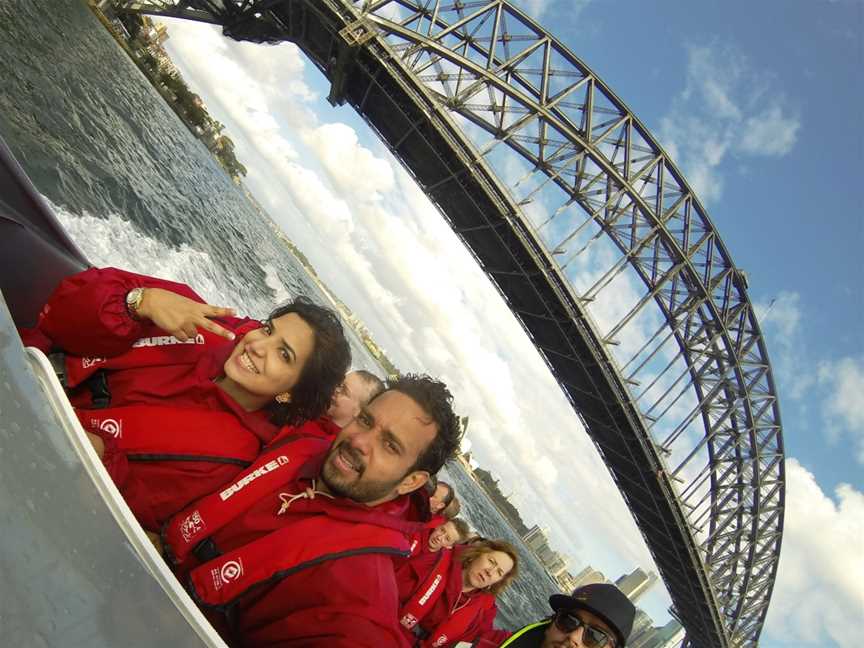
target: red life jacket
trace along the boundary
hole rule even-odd
[[[118,449],[124,451],[130,461],[197,461],[235,464],[239,470],[251,464],[258,456],[260,445],[257,438],[231,414],[223,411],[142,405],[97,409],[74,409],[84,428],[113,440]]]
[[[278,490],[296,479],[303,465],[311,458],[320,456],[329,448],[329,443],[320,438],[299,436],[288,439],[283,444],[261,454],[253,464],[239,474],[235,480],[217,492],[211,493],[180,513],[171,518],[162,532],[172,557],[178,564],[183,563],[198,544],[218,531],[247,510],[261,498]]]
[[[187,506],[226,484],[258,457],[260,446],[259,439],[232,414],[224,411],[144,405],[99,409],[74,409],[84,428],[100,436],[105,444],[103,463],[138,521],[146,529],[158,531],[170,517]]]
[[[297,517],[287,516],[283,526],[193,568],[188,574],[188,586],[195,599],[203,605],[218,608],[234,602],[256,584],[271,583],[327,561],[361,554],[385,554],[403,558],[409,553],[406,531],[417,527],[383,512],[389,505],[371,508],[351,503],[347,506],[342,498],[330,499],[322,497],[315,499],[315,512]],[[309,437],[295,437],[268,452],[223,489],[204,498],[170,520],[163,532],[165,545],[178,563],[183,563],[203,540],[215,534],[252,507],[271,497],[274,501],[274,520],[277,515],[275,493],[309,472],[309,462],[319,463],[330,445],[321,439]]]
[[[200,329],[194,339],[183,342],[173,336],[167,335],[155,326],[150,324],[147,333],[151,334],[134,341],[128,350],[121,354],[110,358],[98,357],[80,357],[72,355],[65,355],[65,386],[71,389],[76,387],[100,370],[116,370],[173,365],[195,365],[206,351],[211,350],[214,346],[228,350],[229,355],[233,346],[222,337]],[[261,327],[258,321],[247,321],[239,326],[233,328],[237,341],[250,331]]]
[[[410,547],[411,554],[409,558],[413,558],[425,551],[428,551],[428,546],[429,538],[433,530],[425,527],[422,531],[412,536]]]
[[[403,557],[407,553],[405,536],[397,530],[350,520],[335,519],[327,515],[317,515],[292,521],[283,528],[226,553],[193,569],[189,576],[189,588],[197,602],[210,607],[222,607],[234,601],[254,586],[261,583],[270,583],[322,562],[360,554],[380,553]]]
[[[447,522],[448,520],[445,516],[438,514],[432,516],[430,520],[425,524],[426,528],[431,530],[436,528],[441,525]]]
[[[285,439],[294,436],[307,436],[318,437],[331,442],[333,441],[341,430],[329,417],[323,416],[315,420],[307,421],[298,426],[283,426],[272,440],[267,445],[266,450],[273,446],[280,443]]]
[[[441,550],[433,568],[409,598],[404,602],[400,611],[400,624],[407,630],[412,631],[417,624],[423,627],[422,621],[444,593],[447,586],[447,579],[454,577],[452,563],[454,553],[449,547]],[[484,592],[475,593],[468,598],[465,604],[452,611],[450,615],[435,628],[426,629],[426,638],[418,641],[416,645],[425,648],[438,648],[446,644],[455,642],[462,638],[478,617],[485,611],[492,608],[495,603],[495,596]],[[461,576],[461,567],[456,573]]]

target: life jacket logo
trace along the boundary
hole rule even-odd
[[[290,461],[286,455],[281,455],[246,475],[220,492],[219,495],[221,500],[225,501],[237,492],[241,490],[247,485],[258,478],[271,472],[282,466],[287,465]]]
[[[421,606],[425,604],[438,587],[442,580],[442,574],[437,574],[435,578],[430,586],[418,602]]]
[[[223,565],[220,571],[221,577],[226,583],[231,582],[239,578],[243,573],[242,561],[239,560],[235,561],[230,561]]]
[[[193,338],[182,341],[174,336],[157,336],[142,338],[137,340],[132,344],[132,348],[151,347],[173,345],[201,345],[205,344],[204,336],[199,333]]]
[[[407,629],[413,628],[417,623],[418,619],[413,615],[407,612],[400,620],[401,625]]]
[[[181,534],[185,542],[189,542],[206,528],[206,525],[197,509],[190,514],[181,522],[180,529]]]
[[[88,369],[98,364],[106,361],[106,358],[100,357],[85,357],[81,359],[83,369]]]
[[[122,438],[122,420],[107,418],[98,423],[98,429],[115,438]],[[96,423],[95,419],[91,422]]]
[[[448,639],[447,636],[442,634],[436,639],[432,645],[437,648],[438,647],[442,646],[446,643]]]
[[[232,560],[228,561],[220,568],[211,569],[211,575],[215,589],[220,590],[223,586],[239,579],[244,574],[242,560],[238,558],[237,560]]]

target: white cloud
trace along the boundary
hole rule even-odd
[[[284,167],[279,175],[283,178],[284,186],[290,193],[294,202],[304,213],[315,212],[317,217],[316,222],[322,237],[338,241],[349,240],[354,227],[352,211],[347,201],[333,193],[320,176],[308,168],[296,163],[290,163]]]
[[[795,458],[786,461],[787,486],[783,544],[777,578],[763,636],[782,646],[795,647],[825,645],[827,637],[843,648],[858,646],[864,617],[864,552],[861,547],[864,536],[864,494],[848,485],[838,486],[832,499],[823,492],[811,474]]]
[[[823,411],[827,417],[835,437],[850,437],[857,447],[857,460],[864,465],[864,357],[846,357],[834,362],[824,362],[820,364],[818,374],[820,384],[827,387],[828,394],[823,404]]]
[[[359,145],[356,132],[346,124],[338,123],[328,123],[308,131],[302,131],[304,141],[317,155],[337,189],[355,195],[360,194],[366,200],[378,200],[380,193],[392,190],[394,183],[393,171],[387,160],[376,156],[368,149]]]
[[[817,362],[808,354],[803,327],[805,313],[798,292],[782,291],[773,300],[754,303],[754,307],[767,342],[781,397],[789,397],[801,408],[806,408],[810,401],[822,399],[821,418],[818,432],[830,443],[848,442],[854,447],[856,460],[864,465],[864,356],[850,356],[830,361]]]
[[[173,57],[184,61],[184,75],[193,89],[201,89],[207,104],[218,104],[220,113],[228,126],[225,133],[237,140],[238,159],[248,158],[245,143],[267,162],[268,168],[283,172],[297,157],[296,147],[287,136],[289,126],[315,123],[314,114],[305,104],[317,97],[304,81],[305,60],[296,46],[287,43],[274,48],[268,48],[227,40],[216,27],[192,24],[188,21],[172,20],[167,22],[170,36],[165,47]],[[248,69],[256,69],[256,75],[250,75]]]
[[[708,114],[717,118],[737,120],[741,118],[741,111],[733,95],[744,73],[744,64],[740,57],[733,55],[731,51],[717,52],[708,47],[691,47],[688,51],[687,85],[684,96],[688,98],[693,94],[697,94]]]
[[[724,188],[725,160],[731,155],[741,158],[747,156],[780,157],[789,153],[794,147],[801,124],[799,118],[790,111],[772,76],[756,69],[735,47],[716,45],[693,47],[687,49],[688,62],[685,88],[673,99],[669,113],[660,120],[659,138],[672,158],[684,172],[688,182],[705,205],[720,200]]]
[[[758,115],[748,118],[743,125],[739,146],[741,151],[754,155],[783,156],[791,151],[796,141],[800,123],[797,119],[784,115],[781,106],[773,105]]]

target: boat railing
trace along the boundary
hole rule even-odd
[[[3,645],[134,648],[154,646],[226,648],[223,641],[189,597],[140,527],[90,444],[46,356],[38,350],[22,346],[4,300],[0,299],[0,514],[0,625]]]

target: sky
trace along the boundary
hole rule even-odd
[[[786,454],[786,509],[780,566],[761,645],[771,647],[856,645],[864,615],[864,350],[862,340],[864,211],[858,186],[864,166],[863,3],[794,1],[684,3],[589,0],[527,0],[520,7],[562,41],[618,95],[670,154],[704,205],[738,267],[747,271],[750,298],[758,312],[779,394]],[[418,187],[352,109],[327,104],[328,82],[294,45],[264,46],[234,43],[208,25],[169,20],[168,52],[235,142],[238,158],[249,168],[246,185],[309,258],[325,282],[352,308],[401,369],[440,376],[452,389],[459,412],[470,416],[469,436],[474,457],[508,484],[526,521],[548,527],[553,546],[570,557],[573,573],[589,563],[612,579],[637,567],[656,569],[615,484],[542,360],[474,261]],[[660,625],[668,619],[669,596],[659,587],[640,602]]]

